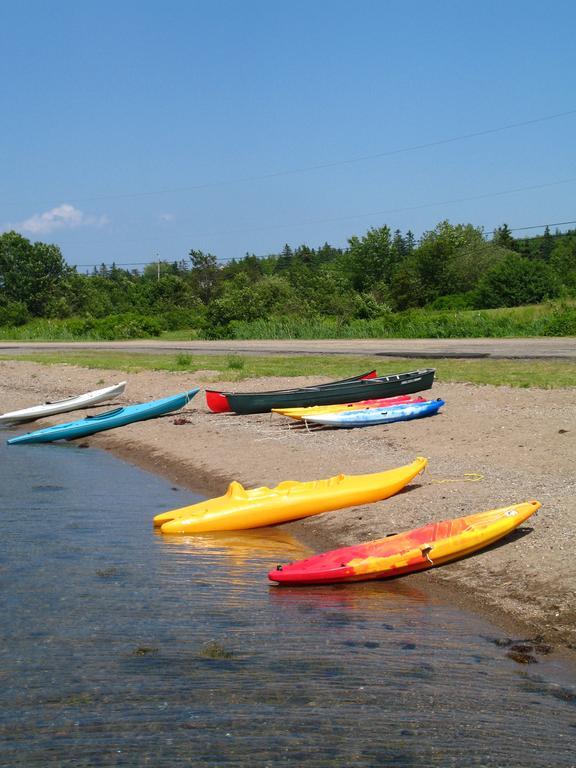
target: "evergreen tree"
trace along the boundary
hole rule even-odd
[[[399,263],[407,254],[406,242],[399,229],[395,230],[391,246],[391,251],[396,262]]]
[[[192,282],[200,299],[204,304],[208,304],[215,295],[219,284],[220,271],[218,267],[216,256],[198,250],[190,249],[189,255],[192,266],[190,271]]]
[[[494,230],[492,241],[494,245],[512,250],[514,250],[515,242],[510,229],[506,223],[505,223]]]
[[[554,247],[554,238],[551,234],[548,226],[546,226],[542,237],[540,243],[538,255],[541,260],[547,262],[549,261]]]
[[[291,247],[286,243],[280,255],[277,260],[276,267],[276,273],[282,273],[287,271],[292,267],[293,253]]]
[[[408,230],[404,239],[406,252],[406,256],[412,253],[416,246],[416,241],[413,233],[409,230]]]

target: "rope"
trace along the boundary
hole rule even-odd
[[[426,466],[424,473],[428,475],[431,483],[441,484],[463,482],[477,482],[483,480],[485,476],[480,473],[463,473],[463,476],[460,478],[446,478],[438,479],[432,476],[432,475]]]

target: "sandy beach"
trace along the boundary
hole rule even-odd
[[[310,433],[277,415],[240,416],[207,412],[203,391],[189,404],[184,419],[171,416],[96,435],[78,442],[109,450],[135,464],[165,476],[182,486],[211,495],[220,495],[233,478],[248,486],[273,485],[285,479],[309,480],[342,473],[354,474],[379,471],[408,463],[419,455],[429,458],[428,471],[417,478],[406,491],[381,503],[332,512],[287,525],[288,530],[315,551],[360,542],[421,525],[434,519],[449,518],[537,498],[543,506],[519,532],[498,545],[465,560],[408,577],[419,588],[441,592],[447,600],[487,615],[514,638],[540,635],[556,647],[576,651],[576,561],[572,553],[576,531],[575,495],[576,413],[574,389],[544,390],[437,383],[427,395],[444,399],[447,404],[438,416],[416,421],[351,430],[323,430]],[[26,362],[1,362],[0,413],[80,393],[128,379],[127,389],[120,403],[139,402],[179,392],[199,384],[210,372],[195,374],[152,372],[129,374],[65,366],[44,366]],[[324,379],[285,379],[248,380],[238,385],[212,381],[210,387],[248,391],[316,383]],[[83,417],[80,411],[33,424],[29,429]],[[142,509],[142,525],[152,526],[152,514]]]

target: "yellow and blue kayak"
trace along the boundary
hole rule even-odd
[[[189,506],[162,513],[154,517],[154,524],[163,534],[191,534],[214,531],[250,529],[287,522],[324,512],[377,501],[390,497],[402,489],[426,467],[427,459],[419,456],[411,464],[378,473],[359,475],[338,475],[330,478],[306,482],[287,480],[273,488],[261,487],[248,490],[236,481],[232,482],[224,495]]]
[[[395,405],[417,402],[426,402],[427,399],[421,396],[404,395],[400,395],[395,397],[383,398],[346,403],[322,406],[312,406],[305,408],[273,408],[272,412],[298,420],[304,420],[310,416],[321,416],[330,413],[336,413],[352,410],[356,411],[361,410],[377,408],[383,408]]]
[[[305,416],[302,420],[307,424],[345,428],[363,427],[373,425],[385,424],[421,418],[437,414],[440,408],[446,403],[441,399],[421,401],[394,405],[384,408],[369,408],[358,410],[349,410],[319,415]]]

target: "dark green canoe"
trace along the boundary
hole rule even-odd
[[[328,386],[322,386],[272,392],[234,393],[226,392],[225,396],[231,410],[239,414],[264,413],[274,408],[291,407],[303,407],[344,403],[415,393],[432,388],[436,369],[423,369],[414,371],[361,380],[346,381]]]
[[[206,403],[209,409],[213,412],[230,412],[233,410],[230,406],[227,399],[227,395],[235,393],[222,392],[215,390],[206,389]],[[305,390],[330,387],[364,379],[369,379],[377,377],[377,371],[373,370],[350,377],[345,379],[323,383],[312,387],[300,388]],[[260,395],[267,394],[273,395],[277,397],[286,392],[292,392],[293,388],[288,390],[277,390],[269,392],[261,392]]]

